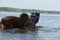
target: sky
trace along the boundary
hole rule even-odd
[[[56,11],[60,11],[60,0],[0,0],[0,7],[11,7],[15,8],[28,9],[32,9],[45,10],[49,10]]]

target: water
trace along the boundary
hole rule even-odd
[[[60,15],[58,14],[52,15],[54,14],[41,14],[41,15],[38,25],[40,24],[41,25],[45,27],[53,28],[57,28],[60,27]]]
[[[56,14],[58,15],[54,14],[56,15],[52,14],[41,14],[41,16],[39,22],[38,21],[37,26],[41,26],[40,25],[44,27],[42,28],[38,28],[37,32],[36,33],[32,32],[26,33],[28,34],[16,33],[12,33],[4,32],[0,30],[0,40],[60,40],[60,15]],[[8,12],[0,12],[0,18],[2,18],[6,16],[10,16],[8,15],[13,16],[19,16],[20,13]],[[29,15],[30,15],[30,14],[29,13]]]

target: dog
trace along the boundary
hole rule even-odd
[[[1,19],[1,28],[4,30],[16,28],[25,30],[23,29],[25,29],[25,24],[28,19],[28,15],[25,13],[21,13],[20,17],[11,16],[7,16]]]

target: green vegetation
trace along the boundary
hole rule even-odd
[[[5,7],[0,7],[0,11],[5,12],[28,12],[29,13],[34,12],[45,13],[49,13],[60,14],[60,11],[47,11],[43,10],[31,9],[21,9],[17,8]]]
[[[21,9],[17,8],[5,7],[0,7],[0,11],[12,12],[29,12],[27,13],[32,12],[41,12],[39,10],[31,9]]]

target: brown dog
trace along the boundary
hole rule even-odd
[[[1,27],[2,29],[7,30],[7,29],[13,29],[13,28],[17,28],[20,29],[20,30],[17,31],[24,31],[24,29],[27,29],[31,31],[35,31],[36,29],[35,23],[32,20],[29,20],[29,16],[26,13],[22,13],[20,16],[20,17],[15,17],[15,16],[7,16],[4,18],[1,19]],[[22,29],[22,30],[21,30]]]
[[[1,28],[5,30],[6,29],[10,29],[15,28],[24,29],[24,26],[26,22],[28,19],[28,15],[26,13],[22,13],[20,16],[20,17],[11,16],[7,16],[7,17],[1,19],[1,26],[2,24]]]

